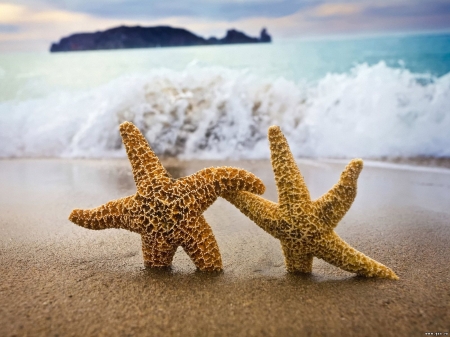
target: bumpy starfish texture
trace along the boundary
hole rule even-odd
[[[302,176],[296,164],[287,142],[279,127],[273,125],[269,130],[268,135],[271,153],[271,159],[279,197],[278,204],[267,200],[250,192],[244,191],[228,193],[224,197],[269,234],[280,240],[285,259],[286,267],[289,272],[299,272],[308,273],[312,271],[313,256],[320,258],[331,264],[350,272],[369,277],[378,277],[394,279],[398,279],[397,275],[390,269],[351,247],[334,232],[334,228],[350,208],[356,196],[357,184],[358,177],[363,167],[362,159],[355,159],[350,162],[342,173],[339,181],[331,190],[315,201],[311,200],[309,192]]]
[[[137,191],[135,195],[111,201],[99,207],[88,210],[74,209],[68,220],[85,228],[97,230],[109,228],[122,228],[141,234],[144,263],[146,267],[169,267],[178,246],[182,247],[192,260],[198,269],[204,271],[218,271],[222,269],[221,257],[217,243],[212,231],[202,214],[217,198],[227,192],[243,190],[259,194],[263,193],[265,188],[261,180],[245,170],[229,167],[206,168],[192,175],[175,180],[169,175],[140,132],[132,123],[126,122],[120,125],[120,131],[132,169]]]

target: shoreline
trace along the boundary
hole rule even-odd
[[[415,157],[373,157],[362,158],[364,162],[396,164],[401,165],[421,167],[425,167],[450,168],[450,157],[441,157],[417,156]],[[189,159],[169,157],[159,156],[160,160],[167,165],[179,165],[179,163],[194,162],[214,163],[216,162],[224,165],[228,162],[231,164],[241,162],[247,163],[266,162],[270,159]],[[64,157],[0,157],[0,161],[21,160],[42,160],[87,161],[116,161],[127,160],[125,155],[122,157],[103,157],[99,158],[91,157],[76,158]],[[295,161],[302,162],[326,161],[335,162],[347,162],[354,158],[328,157],[298,157]]]
[[[130,167],[127,159],[9,159],[0,161],[0,252],[0,295],[3,304],[0,308],[0,335],[162,335],[185,336],[266,335],[270,336],[327,335],[355,336],[366,335],[422,335],[426,332],[448,332],[450,319],[450,265],[447,260],[450,253],[450,192],[450,180],[447,172],[395,169],[367,165],[360,176],[358,194],[351,209],[335,230],[346,241],[360,251],[393,269],[401,278],[397,281],[361,278],[315,258],[312,275],[295,275],[286,272],[279,242],[263,231],[221,197],[204,214],[219,244],[224,264],[224,272],[213,274],[197,272],[185,253],[178,249],[171,270],[156,271],[143,268],[139,235],[123,230],[90,231],[67,221],[71,209],[94,207],[113,199],[136,193]],[[240,166],[258,175],[268,187],[264,197],[276,201],[277,194],[269,161],[183,161],[162,159],[163,163],[175,177],[185,176],[210,165]],[[302,160],[297,161],[314,199],[336,184],[344,161]]]

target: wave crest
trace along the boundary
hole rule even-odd
[[[450,156],[450,118],[448,108],[450,104],[450,74],[438,78],[423,74],[415,74],[403,69],[394,69],[381,62],[372,66],[361,64],[345,74],[329,74],[314,84],[299,84],[280,78],[273,80],[259,78],[245,71],[192,66],[181,72],[158,70],[147,76],[128,76],[119,78],[101,87],[78,93],[54,93],[44,98],[24,101],[8,101],[0,104],[0,157],[108,157],[125,156],[118,129],[120,123],[127,120],[136,124],[143,131],[156,153],[184,158],[217,159],[267,158],[269,154],[266,138],[267,127],[274,124],[280,125],[287,137],[296,156],[321,157],[371,157]]]

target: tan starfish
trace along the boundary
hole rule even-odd
[[[229,167],[207,168],[189,176],[175,180],[169,175],[147,143],[144,137],[132,123],[126,122],[120,125],[120,131],[131,164],[137,191],[135,195],[111,201],[99,207],[88,210],[74,209],[68,219],[83,227],[91,229],[122,228],[141,234],[144,264],[149,267],[169,267],[178,246],[182,246],[199,270],[206,271],[222,270],[222,262],[218,246],[212,231],[202,214],[224,192],[243,190],[260,194],[264,192],[265,188],[261,180],[245,170]]]
[[[331,190],[315,201],[311,200],[309,192],[301,174],[296,164],[287,142],[279,127],[271,126],[268,132],[271,154],[271,159],[279,197],[278,204],[274,203],[247,191],[229,193],[223,196],[233,204],[265,231],[280,240],[285,258],[286,267],[289,272],[299,272],[310,273],[312,269],[313,255],[347,271],[370,277],[380,277],[398,279],[397,275],[390,269],[351,247],[338,236],[333,230],[349,209],[356,197],[357,179],[363,167],[362,159],[355,159],[350,162],[342,173],[339,181]]]

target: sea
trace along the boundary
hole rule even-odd
[[[58,53],[38,52],[0,54],[0,158],[30,157],[37,158],[105,158],[126,157],[118,130],[119,124],[127,120],[136,123],[157,154],[182,159],[253,159],[270,158],[266,132],[270,125],[279,125],[286,136],[296,157],[321,158],[371,158],[450,157],[450,34],[406,34],[402,35],[305,39],[275,39],[271,44],[230,45]]]

